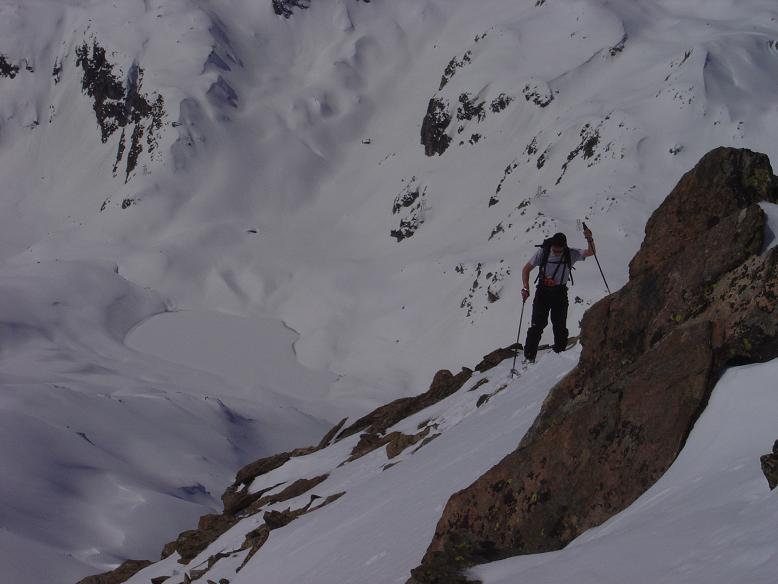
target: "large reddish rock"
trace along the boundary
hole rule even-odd
[[[421,566],[413,570],[410,583],[445,584],[468,581],[461,575],[462,568],[510,556],[560,549],[587,529],[600,524],[629,505],[663,475],[676,458],[724,368],[729,364],[769,360],[778,356],[778,247],[762,255],[765,217],[758,202],[778,202],[778,183],[766,156],[745,150],[719,148],[706,155],[681,181],[648,221],[644,243],[630,265],[630,280],[623,289],[594,305],[583,317],[581,337],[583,348],[579,365],[550,392],[536,421],[515,450],[469,487],[450,497]]]

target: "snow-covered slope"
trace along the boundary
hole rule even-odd
[[[224,577],[234,584],[262,581],[270,584],[339,582],[353,584],[368,582],[405,582],[425,550],[446,500],[510,452],[533,421],[549,388],[574,366],[580,351],[574,350],[557,357],[546,351],[532,368],[520,367],[520,376],[511,378],[510,360],[483,374],[475,374],[455,395],[400,422],[389,429],[410,436],[429,428],[426,438],[436,438],[412,444],[390,459],[387,448],[380,448],[347,463],[360,438],[357,434],[316,453],[296,458],[251,482],[250,492],[255,493],[268,489],[267,496],[279,493],[298,479],[328,475],[326,479],[301,495],[264,507],[262,512],[248,516],[183,567],[178,553],[138,573],[128,584],[144,584],[154,577],[169,576],[168,584],[179,584],[210,565],[209,559],[224,554],[202,578],[217,581]],[[287,525],[272,530],[266,543],[252,556],[250,548],[241,549],[248,534],[265,523],[266,512],[301,509],[311,501],[312,494],[318,496],[311,511]],[[342,493],[339,499],[316,510],[323,499]],[[238,571],[248,556],[250,561]]]
[[[577,218],[588,220],[612,290],[627,280],[627,262],[639,245],[645,219],[685,171],[713,146],[730,145],[757,149],[777,159],[778,9],[769,1],[573,0],[312,0],[152,0],[7,0],[0,7],[0,290],[3,441],[0,517],[3,561],[18,582],[67,582],[129,556],[149,556],[202,512],[219,507],[213,498],[240,465],[260,455],[316,441],[330,423],[423,388],[437,369],[468,363],[516,338],[520,267],[543,237],[560,229],[573,236]],[[214,324],[196,317],[124,343],[130,328],[161,311],[225,312],[268,325],[256,337],[237,324]],[[597,266],[587,261],[577,270],[570,321],[573,332],[583,311],[604,292]],[[235,365],[235,344],[257,344],[256,364]],[[182,356],[172,348],[198,333],[219,341],[216,347],[196,344]],[[197,358],[205,351],[229,356],[209,362]],[[298,333],[294,348],[280,321]]]
[[[474,376],[457,393],[387,429],[411,436],[428,427],[434,440],[409,445],[398,454],[382,447],[350,462],[357,436],[345,439],[321,451],[294,459],[251,482],[250,492],[276,496],[298,480],[324,477],[307,491],[249,512],[239,523],[183,566],[178,552],[136,574],[128,584],[145,584],[153,578],[167,577],[166,583],[177,584],[197,579],[244,584],[260,581],[272,584],[337,582],[358,584],[363,582],[404,583],[422,556],[446,499],[511,451],[537,415],[548,389],[571,369],[581,351],[576,349],[559,356],[545,352],[536,365],[511,377],[509,359],[496,368]],[[769,536],[776,520],[775,494],[770,492],[759,466],[759,457],[774,439],[774,421],[778,408],[771,379],[778,362],[732,368],[718,384],[685,449],[668,473],[631,507],[602,526],[589,531],[561,552],[523,556],[476,568],[471,574],[486,583],[577,581],[610,584],[625,582],[751,583],[772,581],[776,552]],[[270,513],[304,509],[312,509],[285,525],[274,524]],[[265,524],[272,526],[263,545],[255,533]]]

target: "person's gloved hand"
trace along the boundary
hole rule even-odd
[[[527,288],[523,288],[521,292],[522,298],[525,303],[531,294]]]

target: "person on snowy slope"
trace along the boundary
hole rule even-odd
[[[524,346],[524,355],[527,360],[534,362],[542,334],[547,324],[550,313],[554,337],[553,351],[560,352],[565,350],[568,338],[568,330],[566,326],[568,306],[567,284],[573,264],[595,254],[593,238],[590,230],[585,229],[584,234],[588,242],[588,248],[584,250],[567,247],[567,237],[562,233],[557,233],[552,237],[547,239],[521,271],[523,284],[522,297],[524,303],[530,297],[529,280],[530,272],[536,267],[540,268],[536,281],[537,285],[533,306],[531,323]]]

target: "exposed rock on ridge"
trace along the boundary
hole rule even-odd
[[[777,439],[773,446],[772,453],[767,455],[762,456],[760,460],[761,464],[762,470],[768,482],[769,488],[772,490],[778,487],[778,441]]]
[[[601,523],[628,506],[667,470],[681,449],[723,369],[731,363],[764,361],[778,356],[778,250],[762,254],[765,218],[758,202],[778,202],[778,183],[766,156],[745,150],[719,148],[706,155],[693,170],[686,174],[647,224],[645,241],[630,265],[630,281],[623,289],[594,305],[584,316],[581,335],[583,348],[580,364],[550,392],[537,419],[516,449],[469,487],[450,497],[421,566],[414,570],[410,582],[448,584],[467,581],[460,570],[473,565],[514,555],[558,550],[586,530]]]
[[[158,147],[158,135],[162,127],[165,115],[164,100],[161,95],[149,96],[142,92],[143,69],[134,65],[129,73],[126,85],[114,74],[114,66],[108,61],[105,50],[95,41],[90,48],[86,43],[76,48],[76,65],[83,70],[82,89],[86,95],[93,99],[93,107],[97,121],[100,127],[102,143],[106,142],[120,127],[122,131],[117,150],[114,175],[126,155],[125,182],[129,180],[131,174],[135,169],[144,147],[143,143],[145,138],[147,152],[152,155]],[[127,152],[127,132],[130,126],[134,126],[130,135],[130,146]]]
[[[5,56],[0,54],[0,77],[7,77],[13,79],[15,78],[19,71],[19,67],[8,62]]]
[[[141,570],[152,563],[146,560],[127,560],[114,570],[106,573],[87,577],[79,581],[77,584],[120,584],[124,582]]]
[[[304,10],[310,8],[310,0],[273,0],[272,4],[274,12],[278,15],[288,19],[293,15],[295,7],[296,8]]]

